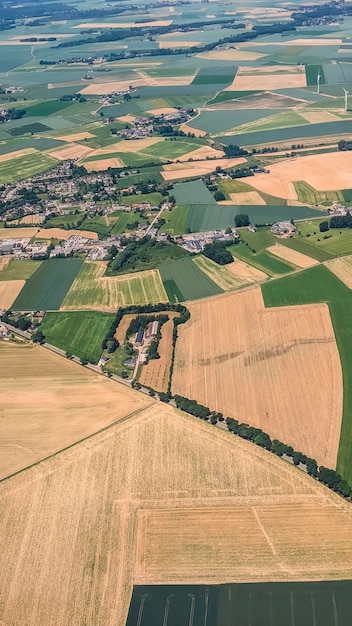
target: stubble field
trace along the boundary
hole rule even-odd
[[[0,342],[0,360],[7,365],[1,368],[0,391],[1,414],[0,419],[0,478],[7,476],[91,434],[124,416],[147,405],[150,400],[122,385],[115,383],[41,347]],[[19,389],[18,379],[22,381]]]
[[[212,409],[264,430],[271,436],[291,445],[297,450],[301,450],[327,467],[336,467],[342,415],[342,374],[339,356],[328,308],[326,304],[265,309],[260,288],[256,287],[237,294],[229,294],[197,303],[188,303],[192,319],[180,328],[176,351],[172,388],[173,393],[192,398]]]
[[[276,244],[267,248],[267,250],[272,254],[301,268],[308,268],[318,264],[317,260],[312,258],[293,249],[280,244]]]
[[[167,296],[158,270],[150,270],[113,277],[104,277],[107,266],[107,262],[92,262],[86,261],[62,304],[61,310],[70,310],[85,309],[105,311],[114,311],[120,306],[126,306],[130,304],[143,304],[161,302],[167,302]]]
[[[159,343],[158,352],[161,358],[150,360],[148,364],[142,366],[142,370],[139,380],[141,384],[151,388],[159,392],[166,392],[168,387],[169,375],[171,362],[172,348],[173,321],[171,319],[162,325],[161,334],[162,336]]]
[[[0,281],[0,308],[6,309],[10,308],[22,289],[25,283],[24,280],[12,280],[8,281]]]
[[[312,580],[348,578],[352,572],[352,542],[349,505],[293,466],[251,444],[160,403],[154,403],[148,408],[0,485],[1,511],[7,511],[1,521],[0,548],[8,566],[0,571],[0,597],[1,617],[8,626],[54,623],[60,626],[70,623],[84,623],[125,626],[133,583],[167,583],[175,581],[186,584],[272,580]]]
[[[352,256],[348,256],[329,260],[323,264],[332,272],[350,289],[352,289]]]

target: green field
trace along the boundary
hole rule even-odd
[[[296,269],[296,267],[282,260],[265,250],[253,253],[250,247],[245,245],[244,243],[240,243],[229,248],[230,252],[236,257],[265,272],[270,276],[275,276],[289,273]]]
[[[173,236],[180,235],[186,233],[188,221],[190,206],[188,205],[179,205],[173,207],[172,211],[166,210],[161,213],[161,218],[165,220],[165,224],[161,227],[160,232],[166,232]]]
[[[327,217],[322,220],[318,220],[301,222],[296,224],[297,230],[297,234],[292,241],[296,244],[304,243],[312,248],[311,256],[314,250],[325,253],[324,261],[335,256],[342,256],[352,254],[352,230],[348,229],[331,229],[325,233],[320,233],[319,228],[320,221],[325,221]]]
[[[38,153],[29,154],[1,163],[0,172],[0,184],[24,179],[47,170],[57,164],[57,160],[44,154]]]
[[[322,582],[280,582],[212,585],[168,585],[134,586],[127,622],[126,626],[294,626],[350,626],[350,596],[352,589],[352,581]]]
[[[210,279],[193,263],[192,258],[187,258],[179,259],[162,264],[159,268],[162,280],[170,302],[174,302],[181,301],[198,299],[222,293],[223,290]]]
[[[4,269],[0,270],[0,281],[21,280],[26,280],[30,278],[36,271],[42,263],[42,261],[20,260],[16,260],[11,258],[8,264]]]
[[[13,310],[25,311],[48,310],[58,310],[78,273],[83,263],[82,259],[75,259],[66,258],[62,259],[50,259],[42,263],[33,275],[28,280],[13,304]]]
[[[343,416],[338,457],[337,469],[347,481],[352,482],[352,363],[351,359],[352,349],[352,327],[351,323],[352,307],[352,292],[333,274],[324,266],[320,265],[312,268],[278,280],[272,281],[262,285],[262,291],[266,307],[327,302],[329,307],[341,360],[343,373]]]
[[[184,205],[196,203],[203,204],[211,204],[216,205],[216,201],[202,180],[196,180],[194,181],[175,184],[173,190],[173,195],[175,198],[177,204]]]
[[[317,80],[318,72],[321,76],[320,80],[320,84],[322,85],[326,83],[326,82],[322,65],[317,65],[309,64],[305,66],[306,79],[307,81],[307,86],[316,86],[317,84]]]
[[[204,142],[201,143],[196,141],[188,140],[166,139],[165,141],[161,141],[150,146],[140,151],[139,154],[143,155],[146,157],[150,157],[150,160],[157,158],[161,160],[173,160],[190,152],[198,149],[200,145],[204,145]]]
[[[114,318],[114,314],[87,311],[85,312],[67,312],[47,313],[42,323],[41,328],[47,342],[55,346],[80,358],[85,358],[93,363],[97,363],[102,353],[102,342],[106,335]]]
[[[49,100],[41,102],[29,107],[26,114],[28,116],[34,117],[39,116],[37,117],[47,116],[58,112],[68,107],[72,106],[72,102],[61,101],[55,100]]]
[[[297,195],[299,201],[305,203],[312,205],[322,204],[330,207],[333,202],[344,202],[345,199],[342,191],[330,191],[322,192],[318,191],[304,181],[297,181],[293,183],[296,191]]]

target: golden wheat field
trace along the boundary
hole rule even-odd
[[[352,256],[347,256],[329,260],[323,264],[332,272],[350,289],[352,289]]]
[[[25,280],[11,280],[9,281],[0,281],[0,308],[9,309],[22,289],[25,283]],[[0,266],[0,270],[2,269]]]
[[[243,440],[159,402],[154,402],[151,406],[77,445],[0,484],[0,548],[7,565],[0,572],[0,619],[8,626],[87,624],[91,626],[125,626],[133,583],[186,583],[349,578],[352,573],[352,535],[350,531],[350,505],[290,464]]]
[[[172,388],[173,393],[192,398],[212,409],[264,430],[271,436],[291,445],[317,460],[319,464],[334,468],[336,464],[342,413],[342,370],[328,307],[324,304],[265,309],[260,288],[254,287],[244,291],[188,304],[192,319],[179,329]]]
[[[281,244],[276,244],[267,248],[270,253],[299,267],[305,269],[313,266],[319,264],[317,260],[312,258],[293,249],[287,247]]]
[[[124,416],[147,405],[150,399],[108,379],[92,372],[39,346],[19,345],[0,341],[0,361],[1,365],[0,394],[0,478],[19,470],[85,437]]]

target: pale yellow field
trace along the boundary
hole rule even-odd
[[[0,256],[0,271],[4,269],[8,264],[10,260],[10,257],[8,257]]]
[[[280,197],[287,199],[293,199],[297,200],[297,195],[294,187],[293,182],[304,180],[315,189],[319,191],[324,191],[346,189],[350,188],[351,180],[352,158],[352,153],[348,152],[337,152],[332,155],[328,153],[304,156],[292,159],[288,159],[270,166],[270,173],[256,175],[251,178],[251,186],[261,191]]]
[[[261,270],[254,267],[237,258],[233,261],[235,262],[227,265],[227,269],[232,272],[237,279],[245,284],[251,284],[261,282],[267,279],[267,274]]]
[[[267,248],[270,253],[297,266],[301,268],[307,268],[320,264],[317,260],[312,258],[293,249],[287,247],[278,243],[274,245]]]
[[[203,160],[208,158],[206,157],[212,158],[217,157],[215,158],[220,158],[224,156],[224,152],[221,150],[215,149],[209,146],[202,146],[197,149],[178,157],[174,160],[177,161],[184,162],[191,158],[195,160]]]
[[[189,132],[194,134],[196,138],[197,137],[202,137],[206,135],[207,133],[206,131],[199,129],[194,128],[185,123],[180,126],[180,129],[187,134]]]
[[[122,161],[116,157],[110,157],[112,158],[98,160],[94,161],[90,161],[82,163],[83,167],[89,172],[94,171],[106,171],[109,167],[114,168],[124,167]]]
[[[225,291],[235,290],[266,279],[268,276],[259,270],[256,270],[257,273],[251,273],[248,266],[244,263],[241,264],[245,267],[241,267],[237,265],[241,263],[237,260],[224,266],[221,266],[209,259],[203,255],[198,255],[192,260],[208,277]]]
[[[89,624],[100,626],[125,626],[133,583],[219,583],[223,582],[346,579],[352,576],[352,542],[350,505],[290,464],[245,441],[160,403],[154,405],[0,485],[1,511],[0,548],[6,567],[0,569],[0,596],[1,618],[7,626]]]
[[[32,215],[27,215],[23,217],[20,221],[21,224],[41,224],[41,223],[43,220],[38,215],[34,214]]]
[[[215,50],[198,54],[196,56],[200,58],[208,60],[229,61],[254,61],[267,55],[235,48],[228,48],[230,49]]]
[[[160,20],[156,21],[151,21],[139,23],[133,22],[118,23],[114,22],[94,23],[85,23],[73,26],[72,28],[76,29],[89,28],[97,28],[101,29],[106,28],[110,29],[113,28],[130,28],[137,27],[135,28],[147,27],[168,26],[172,24],[174,20]]]
[[[168,301],[158,269],[149,270],[111,277],[105,277],[107,262],[102,261],[96,262],[86,261],[72,285],[61,306],[61,310],[97,310],[114,312],[120,306],[126,306],[130,304],[143,304]]]
[[[57,159],[61,160],[76,159],[80,159],[86,156],[94,151],[92,148],[78,144],[73,144],[63,148],[62,148],[49,152],[49,155]]]
[[[136,116],[131,114],[126,114],[128,115],[121,116],[117,118],[120,121],[128,123],[132,123],[135,119]]]
[[[26,148],[24,149],[15,151],[5,154],[1,154],[0,157],[0,162],[4,162],[17,158],[39,152],[34,148]]]
[[[341,39],[337,39],[321,37],[307,39],[305,38],[289,38],[285,43],[285,45],[292,46],[315,46],[313,45],[321,46],[336,45],[340,45],[342,41]],[[260,42],[251,41],[253,42],[245,42],[244,47],[254,47],[262,45]],[[278,41],[276,42],[271,42],[270,45],[276,45],[281,47],[283,46],[282,42]]]
[[[264,200],[257,191],[250,191],[248,192],[242,192],[230,193],[230,203],[237,205],[264,205],[266,204]]]
[[[239,158],[227,159],[219,159],[199,161],[191,162],[187,162],[187,165],[177,164],[167,165],[163,166],[163,171],[160,172],[164,180],[176,180],[180,178],[185,178],[195,176],[201,176],[209,173],[215,171],[216,167],[219,166],[225,169],[230,168],[242,163],[246,162],[246,158],[240,157]]]
[[[343,257],[332,259],[324,263],[328,269],[332,272],[350,289],[352,289],[352,256]]]
[[[78,141],[95,137],[94,135],[89,132],[84,131],[84,132],[75,133],[70,135],[63,135],[59,137],[58,138],[58,139],[63,140],[70,142]]]
[[[35,236],[39,229],[34,227],[27,227],[25,228],[4,228],[0,229],[0,240],[7,239],[31,238]]]
[[[155,115],[160,115],[165,114],[163,115],[175,113],[177,112],[177,109],[173,107],[163,107],[161,108],[156,108],[148,111],[148,113]]]
[[[159,45],[158,43],[160,49],[171,48],[186,48],[200,45],[201,42],[197,41],[182,41],[168,40],[166,41],[159,41]]]
[[[7,342],[0,342],[0,360],[1,364],[0,387],[0,404],[1,408],[0,421],[0,478],[7,476],[87,436],[125,416],[148,405],[151,401],[147,397],[137,393],[124,385],[114,382],[44,348],[28,344],[20,345]]]
[[[90,81],[88,85],[81,89],[79,93],[83,94],[94,95],[106,95],[113,92],[127,90],[131,84],[134,86],[141,86],[146,84],[146,82],[139,79],[135,79],[131,80],[126,80],[106,82],[99,83]]]
[[[322,123],[326,122],[337,121],[342,119],[335,115],[331,112],[322,110],[320,111],[305,111],[304,109],[300,111],[300,115],[309,122],[313,124],[314,123]]]
[[[25,283],[25,280],[11,280],[9,281],[0,281],[0,308],[9,309],[22,289]],[[0,266],[0,270],[2,269]]]
[[[336,464],[342,413],[342,375],[340,361],[327,304],[265,309],[260,288],[254,287],[238,293],[219,296],[205,301],[188,304],[192,319],[179,329],[172,388],[173,393],[196,399],[210,408],[262,429],[272,436],[315,458],[319,464],[334,468]]]
[[[160,359],[150,360],[148,364],[142,366],[141,374],[139,380],[141,384],[150,387],[156,391],[161,392],[167,392],[170,370],[172,351],[172,343],[173,323],[172,318],[162,326],[161,333],[162,337],[159,343],[158,352],[160,356]]]
[[[66,230],[59,228],[49,228],[47,229],[42,229],[37,233],[36,238],[39,239],[53,239],[66,240],[75,235],[80,235],[89,239],[98,239],[98,234],[90,231],[82,230],[76,230],[74,229],[70,230]]]
[[[302,87],[306,86],[306,77],[304,67],[298,66],[266,66],[262,67],[240,67],[233,81],[224,91],[268,90],[281,89],[293,87]]]
[[[91,156],[94,156],[102,154],[131,152],[137,152],[145,149],[157,143],[164,141],[163,138],[157,137],[149,137],[145,138],[131,140],[123,140],[110,145],[103,148],[98,149],[93,152]]]

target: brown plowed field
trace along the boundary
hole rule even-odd
[[[172,388],[173,393],[195,399],[208,407],[264,430],[272,437],[280,440],[316,459],[319,464],[334,468],[336,464],[342,413],[342,378],[341,365],[327,304],[323,304],[265,309],[260,288],[256,287],[237,294],[224,295],[206,300],[188,304],[192,319],[179,329]]]
[[[158,351],[161,359],[150,360],[148,364],[142,366],[142,369],[140,377],[140,383],[159,392],[166,392],[167,390],[170,370],[172,351],[173,320],[168,320],[162,327],[161,332],[162,336],[160,341]]]
[[[0,616],[6,626],[89,624],[93,626],[125,626],[133,583],[179,583],[290,580],[349,579],[352,574],[351,506],[290,464],[245,441],[160,403],[154,405],[48,460],[0,484],[0,551],[6,567],[0,569]]]
[[[91,434],[124,416],[147,405],[151,400],[135,392],[123,385],[115,383],[41,347],[0,342],[0,442],[0,479],[45,457]],[[1,282],[0,288],[9,283]]]

